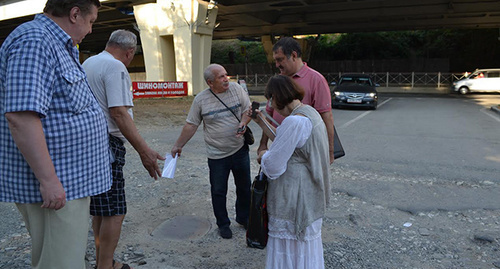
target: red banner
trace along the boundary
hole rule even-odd
[[[174,82],[132,82],[133,94],[134,99],[139,98],[144,98],[167,97],[187,96],[187,82],[183,81],[178,81]]]

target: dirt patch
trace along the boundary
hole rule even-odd
[[[194,97],[190,96],[189,97],[173,98],[135,99],[134,101],[134,120],[138,128],[155,126],[158,127],[178,127],[183,125],[191,107]],[[250,101],[266,102],[266,98],[263,96],[251,96]]]
[[[165,126],[165,124],[174,125],[178,125],[184,123],[192,103],[194,97],[184,97],[182,98],[167,98],[145,99],[140,99],[134,100],[134,119],[138,128],[141,127],[154,125],[155,126]]]

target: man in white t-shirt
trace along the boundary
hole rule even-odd
[[[236,222],[242,225],[246,228],[248,220],[250,203],[250,187],[251,183],[250,176],[249,148],[244,142],[243,136],[237,136],[238,128],[241,122],[249,122],[249,118],[246,112],[250,106],[250,101],[248,95],[238,83],[229,82],[226,70],[221,65],[211,64],[204,70],[204,78],[209,87],[195,97],[181,133],[171,151],[172,156],[181,155],[182,149],[195,133],[199,125],[203,122],[204,138],[207,149],[208,163],[210,174],[212,205],[221,237],[227,239],[232,238],[232,232],[226,206],[226,199],[229,173],[232,172],[235,180],[236,190]]]
[[[93,217],[92,227],[94,232],[96,251],[97,268],[122,268],[126,269],[131,267],[125,264],[115,264],[113,257],[120,236],[122,223],[127,210],[124,189],[123,167],[125,163],[125,152],[124,142],[129,141],[139,155],[143,164],[150,176],[156,179],[162,175],[156,160],[165,160],[157,151],[150,149],[139,133],[133,121],[133,99],[131,91],[131,79],[126,68],[134,57],[137,41],[136,35],[126,30],[116,30],[111,35],[104,51],[97,55],[89,58],[83,64],[91,88],[106,116],[108,121],[109,145],[111,154],[112,172],[113,181],[111,190],[91,198],[90,212]]]

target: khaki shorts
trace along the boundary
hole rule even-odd
[[[41,203],[27,204],[15,204],[22,215],[32,240],[32,268],[41,269],[69,269],[67,268],[85,269],[85,258],[89,226],[89,209],[90,197],[68,201],[62,209],[57,210],[41,208]]]

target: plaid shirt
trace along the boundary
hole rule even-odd
[[[11,136],[5,116],[6,112],[32,111],[37,112],[40,117],[50,155],[54,164],[56,172],[66,192],[67,201],[98,194],[108,190],[111,184],[110,161],[106,120],[90,89],[84,72],[79,62],[78,50],[72,44],[71,37],[45,15],[39,14],[34,20],[20,25],[7,38],[0,49],[0,201],[20,203],[33,203],[42,202],[38,181],[33,172],[19,151]]]

